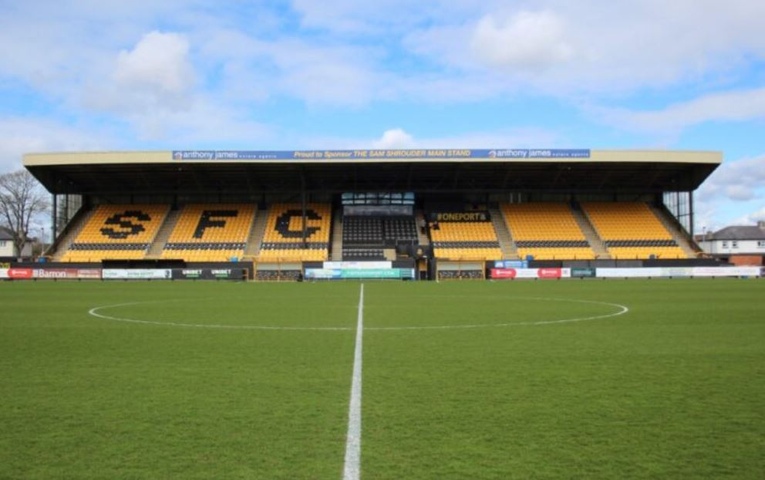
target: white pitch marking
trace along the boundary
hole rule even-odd
[[[361,283],[358,310],[354,358],[350,399],[347,436],[343,480],[358,480],[360,476],[361,444],[361,420],[362,382],[362,356],[363,320],[364,287]]]
[[[438,330],[461,329],[472,329],[498,327],[529,326],[549,325],[558,324],[580,322],[614,317],[622,315],[629,312],[629,308],[623,305],[614,303],[573,299],[566,299],[539,297],[541,298],[528,297],[525,299],[566,302],[573,302],[617,307],[619,311],[612,313],[594,316],[573,318],[556,320],[551,320],[520,322],[488,324],[439,325],[431,326],[408,326],[386,327],[368,327],[367,330]]]
[[[215,329],[240,329],[263,330],[277,330],[318,331],[322,330],[339,331],[347,331],[353,329],[350,327],[300,327],[278,326],[240,325],[208,324],[192,324],[173,322],[165,322],[125,318],[106,315],[98,312],[103,309],[145,304],[159,302],[131,302],[129,303],[115,304],[91,308],[88,313],[95,317],[108,320],[131,323],[155,325],[179,327],[185,327]]]
[[[601,315],[555,320],[547,320],[505,323],[421,326],[369,327],[365,330],[383,330],[387,331],[404,330],[436,330],[469,329],[523,326],[537,326],[581,322],[616,317],[629,312],[629,308],[624,305],[614,303],[573,299],[568,299],[544,297],[522,297],[528,300],[534,300],[584,303],[609,306],[619,308],[617,312]],[[107,320],[131,323],[165,326],[216,329],[272,330],[297,331],[349,331],[354,327],[317,327],[297,326],[293,327],[285,326],[251,325],[199,324],[191,324],[175,322],[165,322],[135,319],[112,316],[99,313],[103,309],[152,303],[163,303],[163,301],[143,301],[100,306],[91,308],[88,312],[91,316]]]

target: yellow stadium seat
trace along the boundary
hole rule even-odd
[[[304,226],[303,209],[301,204],[278,203],[271,206],[266,224],[266,229],[257,260],[261,262],[312,261],[326,261],[329,257],[329,249],[331,225],[331,205],[322,203],[311,203],[306,205]]]

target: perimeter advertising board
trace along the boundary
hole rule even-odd
[[[169,269],[102,269],[102,278],[105,279],[139,280],[147,280],[172,279],[172,271]]]
[[[347,269],[311,268],[305,268],[305,278],[309,280],[316,280],[320,279],[325,280],[362,279],[410,279],[414,278],[414,269],[388,268],[379,269],[369,268]]]
[[[571,275],[571,269],[567,268],[495,268],[490,270],[490,278],[495,279],[552,279],[569,278]]]
[[[68,268],[62,269],[58,268],[42,269],[34,269],[33,276],[36,279],[75,279],[79,280],[84,279],[101,279],[101,269],[80,269]]]
[[[34,277],[34,273],[33,269],[29,268],[7,268],[9,269],[4,269],[5,273],[4,275],[0,275],[0,278],[11,279],[31,279]]]
[[[33,269],[29,268],[9,268],[7,269],[0,269],[0,279],[51,279],[55,280],[60,279],[70,279],[74,280],[89,279],[101,279],[101,269],[95,269],[59,268],[37,268]]]
[[[176,269],[172,270],[172,280],[240,280],[246,277],[246,269],[240,268],[217,269],[203,268],[201,269]]]

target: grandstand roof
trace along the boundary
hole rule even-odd
[[[225,151],[201,150],[188,151],[31,153],[24,155],[24,165],[51,193],[64,194],[130,193],[135,194],[224,192],[228,193],[307,192],[388,191],[449,192],[481,191],[490,192],[519,191],[640,192],[693,191],[721,164],[722,153],[707,151],[666,151],[563,149],[523,149],[439,150],[422,150]]]

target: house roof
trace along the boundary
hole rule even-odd
[[[765,228],[757,226],[729,226],[711,234],[708,238],[708,240],[765,240]]]
[[[13,237],[8,229],[4,227],[0,227],[0,240],[13,240]]]

